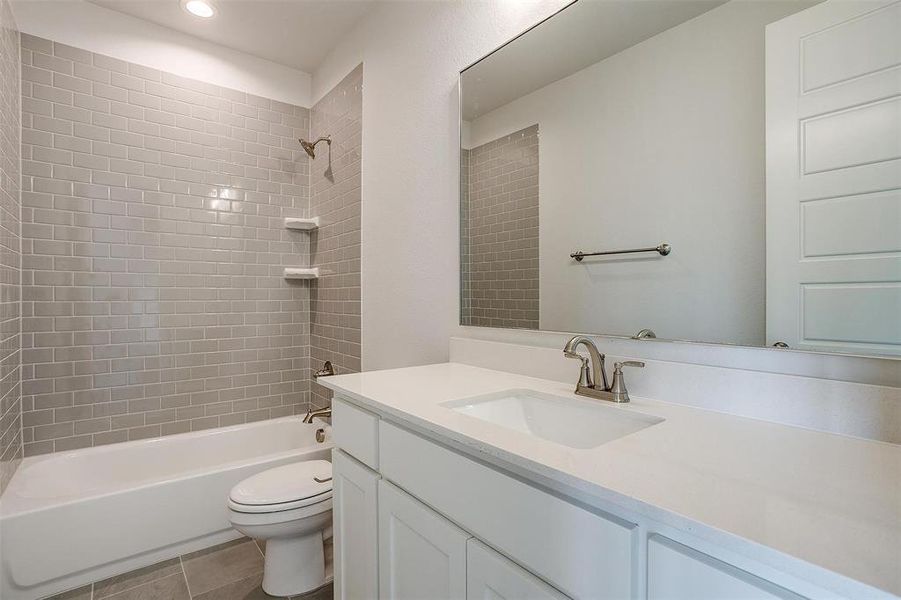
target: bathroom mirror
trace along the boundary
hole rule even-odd
[[[606,0],[579,0],[464,70],[461,75],[461,321],[463,325],[576,332],[758,346],[898,357],[901,349],[901,3],[874,2],[865,17],[843,18],[843,6],[861,3],[778,0]]]

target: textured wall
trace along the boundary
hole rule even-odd
[[[0,0],[0,494],[13,474],[22,455],[20,360],[21,291],[20,188],[20,95],[19,36],[7,0]]]
[[[295,139],[309,132],[309,110],[187,79],[29,36],[23,36],[23,417],[26,455],[195,430],[303,412],[309,406],[309,283],[284,281],[283,267],[309,265],[309,234],[283,229],[285,216],[306,216],[309,202],[308,161]]]
[[[470,237],[464,251],[462,274],[465,279],[462,289],[470,298],[463,298],[465,325],[537,329],[539,325],[539,201],[538,170],[539,142],[538,125],[534,125],[469,150],[469,191],[462,198],[464,205],[461,228]]]
[[[311,235],[311,262],[320,268],[320,277],[311,288],[311,369],[316,370],[327,360],[331,361],[337,373],[360,372],[361,266],[361,163],[362,141],[362,90],[363,68],[361,64],[349,74],[332,90],[313,106],[311,113],[311,138],[330,135],[332,140],[330,148],[322,143],[316,147],[317,155],[310,168],[310,214],[320,217],[321,227]],[[312,383],[312,402],[316,407],[326,406],[331,398],[331,391]]]

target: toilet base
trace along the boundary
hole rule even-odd
[[[320,530],[305,536],[268,539],[266,545],[264,575],[262,585],[263,591],[272,596],[293,596],[313,591],[326,584],[323,536]]]

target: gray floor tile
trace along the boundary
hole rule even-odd
[[[98,600],[143,584],[175,574],[179,574],[182,572],[180,560],[176,558],[104,580],[95,584],[94,589],[94,600]]]
[[[108,596],[109,600],[190,600],[190,595],[183,574],[179,572],[175,574],[140,585],[114,595]]]
[[[202,594],[193,596],[193,600],[265,600],[275,598],[263,592],[261,585],[263,574],[259,573],[246,578],[209,591]]]
[[[263,572],[263,558],[255,542],[247,538],[190,554],[182,557],[182,563],[191,593],[194,597]]]
[[[46,599],[47,600],[91,600],[92,588],[91,584],[70,591],[55,595]]]

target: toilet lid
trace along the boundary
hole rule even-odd
[[[294,463],[270,469],[250,477],[237,484],[230,492],[229,499],[234,504],[250,506],[266,506],[290,504],[293,509],[330,499],[332,494],[332,467],[330,462],[323,460],[312,460]],[[326,481],[322,482],[315,481],[314,477]]]

